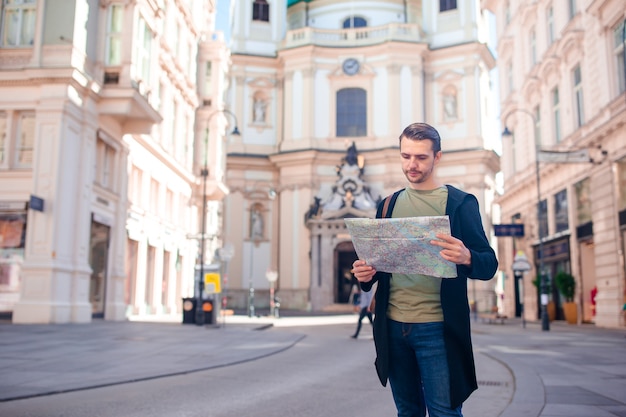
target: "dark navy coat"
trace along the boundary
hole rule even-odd
[[[465,246],[471,251],[472,267],[457,265],[457,278],[442,279],[441,292],[441,302],[444,320],[444,337],[450,374],[450,389],[451,407],[455,408],[462,404],[477,387],[474,359],[471,341],[469,307],[467,295],[467,278],[489,280],[496,274],[498,263],[494,251],[486,237],[480,215],[478,202],[475,196],[464,192],[447,184],[448,194],[446,213],[450,219],[452,236],[462,240]],[[389,343],[387,333],[387,312],[389,297],[391,273],[377,272],[371,282],[361,284],[362,289],[368,291],[377,280],[378,285],[375,297],[374,339],[377,355],[375,365],[381,383],[385,386],[388,379]],[[400,190],[391,196],[386,216],[390,218]],[[383,201],[378,206],[376,218],[382,218]]]

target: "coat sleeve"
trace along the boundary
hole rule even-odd
[[[373,286],[378,280],[380,273],[376,273],[371,281],[362,283],[360,283],[360,286],[363,291],[370,291]],[[382,212],[385,199],[383,199],[378,203],[377,207],[376,218],[382,218]]]
[[[470,252],[472,261],[471,266],[458,266],[463,275],[476,279],[487,280],[492,279],[497,270],[498,262],[494,250],[490,245],[485,233],[480,215],[478,202],[475,196],[469,194],[465,196],[462,204],[458,208],[452,228],[453,236],[461,239]]]

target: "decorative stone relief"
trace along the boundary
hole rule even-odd
[[[369,212],[374,211],[378,203],[372,196],[369,188],[362,178],[363,174],[365,161],[363,156],[358,154],[354,141],[348,149],[345,156],[342,160],[342,164],[336,167],[338,178],[335,184],[332,188],[332,195],[324,202],[320,196],[315,196],[313,202],[305,215],[305,222],[310,219],[325,218],[340,218],[354,214],[358,214],[364,216]]]

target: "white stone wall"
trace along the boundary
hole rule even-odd
[[[199,175],[198,143],[203,145],[208,119],[196,124],[196,111],[207,97],[199,92],[196,59],[203,64],[213,59],[214,98],[199,114],[204,117],[224,108],[222,100],[228,56],[220,36],[212,37],[214,2],[193,2],[193,11],[175,1],[155,2],[134,1],[125,5],[120,43],[122,62],[118,67],[106,67],[108,6],[89,0],[72,3],[58,2],[50,15],[42,6],[37,9],[37,25],[33,45],[22,49],[0,48],[0,67],[5,75],[0,83],[0,113],[15,115],[28,110],[36,115],[33,169],[19,171],[8,165],[0,168],[0,201],[27,201],[31,193],[45,199],[44,212],[29,211],[24,263],[22,267],[19,299],[12,310],[14,323],[88,322],[93,318],[90,298],[90,227],[92,218],[110,228],[106,269],[103,317],[108,320],[125,320],[128,314],[180,315],[181,297],[194,295],[193,267],[196,262],[202,203]],[[209,151],[211,170],[208,199],[219,200],[224,194],[224,133],[231,120],[216,118]],[[149,72],[140,72],[138,35],[141,21],[145,22],[151,44],[145,65]],[[213,237],[207,241],[207,259],[211,261],[213,248],[219,245],[216,223],[219,206],[210,203],[211,211],[207,213]],[[108,160],[98,151],[97,142],[103,140],[112,150]],[[197,47],[201,39],[205,41],[200,55]],[[129,255],[129,245],[137,252]],[[17,135],[14,125],[9,134]]]
[[[411,13],[404,24],[404,4],[399,2],[362,1],[308,2],[309,27],[302,26],[304,3],[293,6],[295,17],[289,21],[295,28],[279,37],[252,36],[252,23],[246,27],[248,5],[235,6],[236,33],[233,37],[228,105],[235,110],[245,130],[241,136],[228,143],[227,184],[231,192],[224,201],[224,237],[235,245],[235,258],[230,269],[230,293],[239,294],[237,307],[242,307],[247,287],[247,268],[258,269],[267,263],[253,261],[246,235],[247,207],[256,202],[268,203],[268,215],[277,222],[267,246],[269,259],[278,261],[278,292],[282,307],[321,310],[334,304],[337,254],[335,250],[346,238],[342,227],[324,223],[320,231],[305,223],[304,218],[315,197],[328,198],[337,179],[336,169],[353,140],[365,161],[364,179],[375,198],[385,196],[406,184],[399,165],[398,136],[409,123],[427,121],[440,129],[445,154],[438,170],[445,182],[457,185],[475,194],[481,203],[485,228],[491,235],[491,210],[484,206],[495,196],[495,172],[499,169],[497,156],[493,151],[493,129],[488,126],[493,120],[486,117],[487,110],[495,107],[493,92],[489,87],[489,70],[496,64],[485,45],[476,42],[483,33],[485,22],[478,12],[478,1],[443,16],[438,16],[427,1],[418,10],[414,1],[407,6]],[[360,88],[366,91],[367,134],[362,137],[336,137],[336,93],[343,88]],[[258,126],[252,121],[254,93],[264,93],[272,100],[267,112],[276,118],[267,126]],[[340,23],[353,13],[368,20],[368,27],[345,33]],[[349,58],[357,59],[361,65],[358,74],[350,75],[343,73],[342,63]],[[477,297],[484,300],[495,293],[491,281],[476,288]],[[277,199],[270,204],[261,196],[270,187],[277,191]],[[453,110],[445,115],[444,92],[455,99]],[[274,42],[276,57],[267,56],[270,42]],[[433,29],[428,22],[433,16],[442,21]],[[402,42],[393,42],[383,36],[404,37]],[[266,43],[262,48],[251,40]]]
[[[625,293],[624,253],[619,214],[623,191],[616,184],[617,163],[626,155],[625,129],[626,101],[618,88],[617,79],[626,75],[617,73],[614,30],[625,17],[623,1],[608,0],[591,2],[576,2],[577,9],[570,14],[567,2],[538,1],[531,4],[489,1],[484,4],[497,17],[502,128],[507,127],[514,132],[514,138],[503,138],[502,164],[504,177],[504,194],[497,199],[502,213],[502,222],[507,224],[513,215],[521,214],[527,236],[515,240],[516,249],[525,251],[533,265],[532,253],[538,242],[536,218],[537,191],[536,170],[540,171],[540,198],[548,200],[549,232],[546,242],[565,236],[569,238],[570,250],[568,261],[572,273],[577,279],[578,319],[592,321],[603,328],[624,326],[622,309]],[[593,235],[584,239],[577,235],[578,215],[574,184],[585,179],[591,180],[591,193],[588,203],[592,212]],[[562,151],[587,149],[595,163],[541,163],[538,169],[535,163],[535,140],[544,149]],[[554,194],[567,189],[569,229],[558,234],[555,229]],[[537,274],[533,270],[524,275],[524,299],[526,319],[537,320],[537,290],[530,284]],[[504,309],[511,315],[514,307],[511,264],[513,251],[507,250],[501,253],[501,266],[507,277]],[[576,123],[576,108],[572,70],[577,65],[581,67],[584,114],[584,123],[580,128]],[[554,98],[551,91],[559,89],[560,141],[556,136],[557,126],[554,115]],[[594,286],[598,289],[596,316],[591,318],[590,292]],[[552,6],[554,41],[549,41],[549,18]],[[532,30],[536,33],[535,54],[537,62],[532,62]],[[539,117],[539,134],[535,137],[535,123]],[[595,263],[590,266],[590,255]],[[539,105],[540,113],[534,112]]]

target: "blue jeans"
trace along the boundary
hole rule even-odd
[[[450,379],[446,357],[442,322],[424,323],[404,323],[388,320],[389,338],[389,381],[399,417],[425,417],[427,408],[429,417],[462,417],[461,406],[456,409],[450,409]]]

